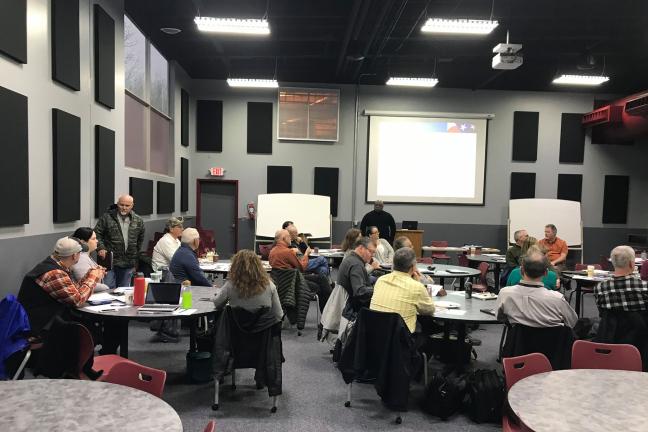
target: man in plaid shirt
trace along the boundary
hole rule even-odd
[[[602,282],[594,289],[594,293],[599,310],[634,311],[643,311],[648,310],[648,283],[640,279],[639,275],[634,274],[635,252],[630,246],[618,246],[611,251],[611,261],[614,267],[614,271],[613,278]]]

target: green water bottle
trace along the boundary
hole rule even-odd
[[[185,309],[191,309],[192,307],[192,294],[190,286],[191,286],[191,282],[188,280],[186,280],[182,282],[181,298],[182,300],[182,308]]]

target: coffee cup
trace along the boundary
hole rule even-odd
[[[134,294],[133,291],[132,291],[129,290],[124,292],[125,304],[128,305],[133,305]]]
[[[587,277],[591,277],[590,278],[594,276],[594,266],[592,265],[588,265],[587,268]]]

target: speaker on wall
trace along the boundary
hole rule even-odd
[[[181,158],[181,206],[180,211],[184,212],[188,211],[188,184],[189,162],[187,158]]]
[[[5,157],[0,157],[0,172],[4,177],[0,184],[0,195],[6,203],[10,203],[10,207],[6,207],[4,211],[0,212],[0,226],[15,226],[29,223],[29,180],[28,147],[28,100],[25,96],[0,86],[0,125],[2,148]]]
[[[535,189],[536,173],[515,172],[511,172],[510,199],[516,199],[535,198]]]
[[[315,167],[314,188],[314,195],[320,195],[329,196],[331,200],[330,202],[331,214],[333,217],[337,217],[338,202],[339,168],[319,167]]]
[[[222,101],[212,100],[198,100],[196,103],[196,147],[198,151],[222,152]]]
[[[292,193],[292,166],[267,166],[267,193]]]
[[[94,4],[94,61],[95,101],[111,109],[115,108],[115,23],[108,13],[97,4]]]
[[[55,223],[76,221],[80,219],[80,197],[81,193],[80,172],[81,159],[80,155],[81,143],[81,118],[57,109],[52,109],[53,143],[53,219]]]
[[[100,217],[107,209],[111,205],[115,202],[114,192],[115,174],[115,132],[99,125],[95,125],[95,217]]]
[[[513,148],[512,161],[535,162],[537,159],[538,133],[539,113],[535,112],[515,111],[513,122]]]
[[[585,136],[585,131],[582,125],[582,114],[567,113],[563,113],[561,117],[560,147],[559,156],[559,163],[583,163],[584,158]]]
[[[273,140],[272,128],[273,104],[262,102],[247,102],[247,154],[272,154],[272,138]]]
[[[582,188],[582,175],[578,174],[559,174],[558,179],[557,198],[559,199],[575,201],[581,202]]]
[[[629,192],[629,184],[630,176],[606,175],[604,185],[603,208],[602,223],[610,223],[623,224],[627,223],[627,219]]]
[[[51,37],[52,59],[52,78],[64,85],[74,90],[80,90],[80,53],[79,30],[79,0],[51,0]]]
[[[1,53],[18,62],[23,64],[27,64],[27,0],[4,0],[0,2],[0,53]]]
[[[134,177],[129,177],[129,194],[134,198],[134,206],[133,210],[140,215],[149,215],[153,213],[153,180],[142,179]]]
[[[189,146],[189,94],[183,89],[181,89],[181,145],[187,147]]]
[[[175,184],[173,183],[158,181],[157,184],[157,213],[162,214],[173,213],[175,210]]]

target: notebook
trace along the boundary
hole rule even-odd
[[[180,302],[181,288],[181,283],[165,283],[149,282],[144,305],[138,309],[138,312],[174,312],[178,307]]]

